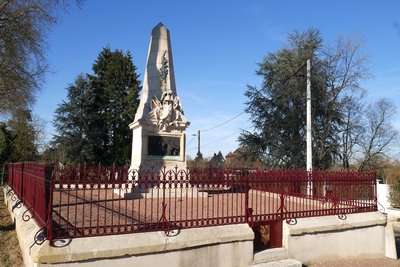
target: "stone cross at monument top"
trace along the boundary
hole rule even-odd
[[[131,168],[137,169],[139,166],[146,167],[156,167],[165,166],[169,168],[175,167],[182,168],[186,168],[185,152],[186,154],[186,129],[190,124],[184,115],[183,108],[177,93],[175,81],[170,35],[168,29],[160,22],[152,31],[150,41],[144,78],[140,101],[134,120],[129,126],[133,132]]]

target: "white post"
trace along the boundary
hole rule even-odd
[[[306,121],[306,125],[307,129],[306,130],[307,134],[306,147],[307,145],[306,156],[306,167],[308,174],[308,178],[310,179],[308,183],[307,190],[308,195],[311,196],[313,195],[313,186],[311,181],[312,169],[312,127],[311,106],[311,62],[309,58],[307,61],[307,108],[306,115],[307,113]]]

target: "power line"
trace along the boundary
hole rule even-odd
[[[281,85],[281,86],[286,85],[287,82],[292,78],[298,74],[303,68],[307,66],[307,63],[306,63],[302,65],[298,70],[294,72],[285,79],[283,83],[281,82],[280,81]]]
[[[201,132],[206,132],[214,129],[226,124],[227,123],[235,119],[247,111],[242,111],[242,112],[230,119],[226,121],[211,128],[205,130],[201,130]]]
[[[193,136],[197,136],[198,138],[198,147],[197,145],[198,150],[198,154],[200,154],[200,134],[201,132],[205,132],[213,130],[226,124],[240,116],[246,112],[246,110],[245,110],[240,113],[232,118],[226,121],[208,129],[202,130],[198,130],[197,134],[193,134]],[[279,81],[280,85],[280,87],[286,86],[286,85],[291,78],[298,75],[298,73],[308,64],[304,64],[297,70],[291,74],[285,79]],[[203,147],[215,142],[222,140],[222,139],[214,141],[213,141],[204,145],[203,146]],[[258,93],[262,95],[262,94],[258,89],[254,88]]]
[[[286,86],[290,79],[296,76],[299,77],[298,73],[304,68],[307,66],[307,63],[306,63],[301,66],[301,67],[291,74],[284,79],[277,81],[279,85],[278,88],[279,89],[281,89]],[[253,89],[257,91],[262,97],[263,95],[263,93],[259,90],[257,88],[253,87]]]
[[[217,139],[209,142],[201,146],[203,147],[203,148],[209,145],[220,141],[226,139],[235,135],[237,135],[237,132],[233,132],[235,133],[232,133],[223,137]],[[189,151],[193,151],[198,148],[194,147],[191,147],[193,148],[188,148]]]
[[[188,141],[186,145],[187,147],[193,142],[195,138],[192,136],[191,137],[189,141]]]
[[[286,85],[288,81],[299,73],[307,64],[303,64],[301,67],[291,74],[285,79],[283,79],[279,81],[280,87],[282,87]],[[247,111],[245,110],[240,113],[232,118],[226,121],[211,128],[204,130],[200,130],[200,132],[206,132],[214,129],[226,124],[227,123],[235,119]],[[260,91],[256,89],[259,93],[261,93]]]
[[[235,135],[237,135],[237,132],[230,134],[226,136],[220,138],[209,142],[203,145],[203,148],[209,145],[220,141],[226,139]]]

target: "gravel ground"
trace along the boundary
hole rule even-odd
[[[165,219],[173,225],[177,225],[181,228],[186,228],[209,225],[218,225],[245,222],[246,216],[246,194],[238,190],[216,187],[204,189],[188,188],[165,190],[165,198],[163,198],[163,190],[155,190],[147,189],[146,193],[128,200],[120,197],[125,192],[122,188],[119,194],[115,194],[114,189],[104,189],[98,187],[91,189],[85,189],[79,188],[56,190],[53,195],[54,212],[53,217],[55,224],[56,237],[65,237],[67,232],[73,236],[79,236],[98,235],[103,233],[116,234],[123,232],[136,232],[141,231],[145,228],[157,229],[154,225]],[[277,218],[276,211],[280,210],[281,200],[278,194],[271,192],[262,192],[255,190],[250,190],[248,196],[248,204],[252,209],[252,214],[256,220],[272,220]],[[292,196],[284,199],[285,208],[293,212],[298,211],[318,213],[318,211],[330,211],[334,204],[328,201],[320,200],[313,200]],[[335,204],[335,208],[349,208],[348,206]]]

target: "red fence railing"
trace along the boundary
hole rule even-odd
[[[292,220],[303,217],[334,215],[373,211],[377,209],[375,172],[337,172],[315,171],[311,174],[301,170],[254,170],[220,169],[161,170],[153,169],[129,171],[127,167],[81,167],[72,167],[54,168],[47,200],[51,211],[51,222],[47,234],[50,239],[155,231],[175,232],[181,229],[241,223],[255,225],[274,220]],[[17,172],[11,168],[9,184],[15,191],[22,187]],[[26,180],[22,179],[24,188]]]
[[[24,213],[23,218],[25,220],[33,218],[41,228],[45,226],[48,219],[48,213],[50,194],[51,191],[50,184],[52,169],[50,166],[43,164],[25,162],[23,163],[17,163],[9,164],[8,172],[9,174],[8,179],[8,183],[16,197],[19,199],[19,204],[23,204],[27,209]],[[26,214],[29,210],[30,215]]]

